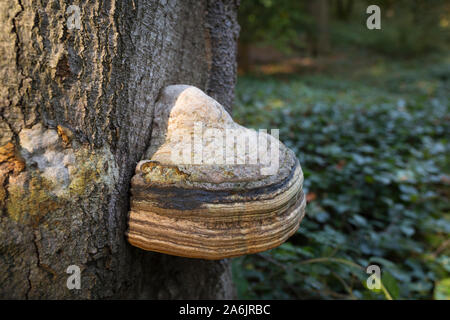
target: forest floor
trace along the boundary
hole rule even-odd
[[[374,56],[363,53],[345,53],[324,59],[295,58],[278,63],[254,66],[250,74],[241,75],[238,80],[234,116],[241,124],[258,129],[280,129],[280,140],[297,153],[305,175],[304,189],[307,194],[307,213],[296,235],[280,247],[264,253],[233,259],[233,270],[239,298],[306,299],[313,298],[336,299],[450,299],[450,140],[450,59],[437,56],[419,60],[394,61],[382,56]],[[370,264],[381,267],[382,287],[378,290],[368,290],[366,269]]]

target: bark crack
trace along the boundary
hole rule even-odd
[[[4,204],[2,207],[2,216],[6,217],[7,215],[7,208],[6,204],[9,198],[9,191],[7,187],[9,183],[9,174],[6,174],[6,176],[4,180],[2,185],[4,192]]]
[[[38,232],[39,231],[35,231],[34,233],[33,231],[33,244],[35,251],[37,260],[37,264],[36,264],[38,268],[41,267],[41,260],[39,251],[37,243],[38,243],[38,238],[37,240],[36,232]]]
[[[16,48],[16,66],[22,75],[23,75],[22,71],[20,67],[19,59],[20,55],[20,39],[17,27],[16,21],[21,13],[24,12],[24,8],[22,4],[21,0],[16,1],[19,5],[21,10],[18,12],[16,14],[12,20],[13,24],[13,27],[12,32],[15,34],[16,38],[15,46]]]
[[[36,264],[39,269],[40,265],[40,256],[37,244],[37,241],[36,232],[33,232],[33,237],[32,242],[36,256],[37,262],[37,264]],[[28,283],[28,289],[25,295],[26,299],[29,300],[29,296],[32,289],[31,272],[32,268],[31,264],[30,267],[28,269],[28,273],[27,277]]]
[[[32,287],[31,278],[31,265],[29,269],[28,267],[27,282],[28,280],[28,288],[25,294],[26,301],[27,300],[29,300],[29,295],[31,291]]]

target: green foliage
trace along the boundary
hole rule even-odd
[[[422,0],[418,1],[402,0],[392,1],[375,1],[359,2],[355,10],[355,16],[350,21],[344,22],[334,21],[334,27],[331,31],[333,41],[336,45],[349,44],[361,48],[365,48],[394,57],[416,57],[431,52],[448,50],[450,38],[450,29],[448,25],[450,17],[449,7],[445,0]],[[374,31],[366,28],[366,20],[369,15],[364,12],[368,4],[378,4],[381,9],[381,30]]]
[[[241,28],[240,41],[247,43],[255,43],[270,44],[283,51],[289,51],[291,45],[300,45],[298,36],[299,32],[311,23],[311,19],[308,15],[305,8],[306,4],[301,1],[281,0],[253,0],[251,1],[242,1],[240,5],[238,18]]]
[[[436,285],[434,293],[434,299],[439,300],[450,300],[450,278],[446,278],[438,282]]]
[[[327,2],[326,19],[328,27],[323,29],[317,27],[318,22],[311,6],[311,1],[303,0],[243,0],[239,12],[239,22],[241,26],[240,41],[246,43],[269,44],[285,52],[311,47],[311,41],[319,36],[319,32],[328,32],[334,48],[338,48],[349,45],[376,51],[394,57],[416,57],[423,54],[440,50],[448,50],[450,41],[450,7],[447,0],[400,0],[354,1],[348,16],[343,20],[339,15],[336,4],[344,0]],[[377,4],[381,10],[381,30],[367,30],[366,21],[369,16],[366,12],[367,6]]]
[[[240,298],[306,299],[311,298],[338,299],[412,299],[448,297],[448,280],[450,276],[450,252],[449,247],[450,221],[449,188],[450,120],[449,116],[450,66],[447,62],[426,66],[390,64],[383,62],[366,70],[355,70],[344,77],[335,73],[331,76],[316,75],[300,78],[291,75],[283,78],[247,76],[239,78],[234,116],[241,124],[256,128],[280,128],[280,140],[297,153],[305,175],[304,188],[308,196],[307,213],[298,232],[286,243],[271,251],[234,259],[233,270]],[[364,286],[368,275],[364,269],[371,264],[380,265],[382,272],[383,291],[371,291]]]

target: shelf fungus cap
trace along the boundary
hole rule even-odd
[[[257,130],[248,129],[236,123],[221,105],[196,87],[184,85],[173,85],[165,88],[156,104],[150,145],[142,161],[138,163],[131,184],[131,208],[129,215],[128,241],[134,246],[147,250],[178,256],[207,259],[221,259],[264,251],[280,245],[296,232],[305,212],[305,198],[302,191],[303,175],[300,165],[293,152],[284,146],[277,138],[277,131]]]

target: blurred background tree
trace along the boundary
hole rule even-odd
[[[369,1],[335,0],[254,0],[242,0],[239,15],[241,28],[238,65],[240,73],[237,84],[234,117],[244,125],[256,128],[279,128],[281,140],[297,154],[304,172],[307,197],[307,214],[298,232],[280,247],[268,252],[233,259],[233,272],[240,298],[311,299],[450,299],[450,117],[450,2],[442,0],[391,0]],[[382,289],[373,291],[366,288],[367,275],[365,268],[371,264],[380,265],[382,272]],[[376,4],[381,8],[381,30],[367,30],[367,5]]]
[[[257,0],[253,1],[245,0],[241,2],[239,16],[241,31],[239,42],[239,63],[241,70],[248,71],[251,58],[250,47],[257,51],[262,48],[272,51],[274,49],[286,55],[293,54],[302,54],[315,57],[319,55],[333,53],[332,49],[340,49],[344,47],[353,46],[372,50],[394,57],[409,58],[414,57],[434,51],[442,51],[447,49],[450,38],[449,25],[450,2],[443,0],[398,0],[364,1],[342,0],[317,0],[313,1],[299,0]],[[369,4],[378,4],[382,11],[382,29],[379,33],[365,28],[367,16],[366,9]]]

